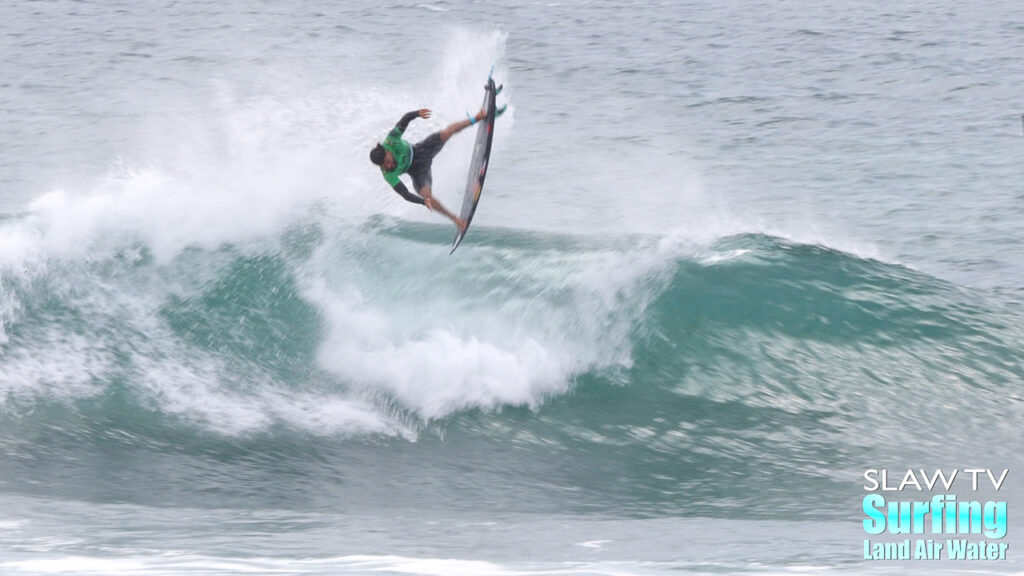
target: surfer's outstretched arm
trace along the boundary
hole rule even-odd
[[[407,187],[401,182],[399,182],[392,188],[407,201],[415,204],[426,205],[425,199],[409,191]]]
[[[440,202],[433,198],[430,187],[425,187],[421,188],[422,197],[411,192],[408,189],[401,181],[393,187],[396,192],[409,202],[421,205],[425,205],[428,209],[437,211],[449,218],[462,231],[465,227],[465,222],[460,218],[448,211]]]
[[[430,117],[431,113],[430,109],[418,109],[420,110],[411,111],[405,114],[395,126],[400,136],[405,131],[411,121],[416,118],[423,118],[425,119]]]

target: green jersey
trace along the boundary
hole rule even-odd
[[[412,164],[413,156],[413,147],[401,137],[410,119],[403,118],[389,133],[382,144],[385,149],[391,153],[396,163],[395,169],[388,171],[382,170],[384,179],[393,187],[400,183],[399,176],[407,171]],[[414,118],[416,113],[410,113],[407,117],[411,114]]]

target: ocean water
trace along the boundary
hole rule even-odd
[[[0,574],[415,574],[434,575],[1020,573],[1024,533],[1015,522],[1024,502],[1024,70],[1024,6],[1018,2],[952,3],[768,2],[332,2],[50,1],[0,5],[0,524]],[[1009,554],[999,561],[864,560],[864,471],[1009,469],[1001,490],[957,488],[958,498],[1007,501]],[[367,158],[368,151],[407,110],[430,107],[434,117],[413,122],[406,135],[416,141],[477,107],[492,65],[510,111],[499,120],[484,197],[465,243],[450,257],[451,224],[390,192]],[[472,136],[453,137],[434,164],[435,195],[449,207],[459,206]]]

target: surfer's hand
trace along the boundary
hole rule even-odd
[[[417,112],[419,113],[419,117],[425,119],[429,118],[431,116],[431,112],[429,109],[423,108],[425,109],[421,109]]]

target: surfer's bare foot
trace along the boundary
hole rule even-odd
[[[467,224],[463,219],[457,217],[456,216],[454,220],[457,227],[460,232],[465,232],[466,229],[468,225]]]

